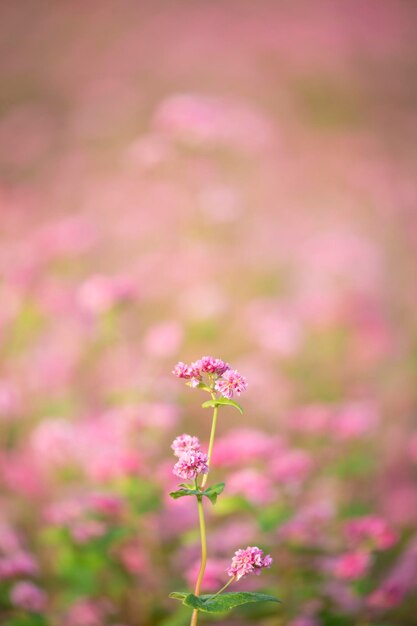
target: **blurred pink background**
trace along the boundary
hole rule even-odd
[[[209,422],[198,391],[185,389],[170,373],[175,363],[213,354],[233,363],[248,379],[244,417],[224,409],[214,456],[216,477],[226,480],[226,492],[210,514],[211,536],[206,591],[215,590],[225,582],[224,571],[235,548],[261,544],[274,556],[274,567],[259,579],[241,585],[271,590],[284,600],[283,606],[236,612],[221,624],[273,626],[414,626],[417,570],[416,277],[417,226],[416,145],[416,5],[411,0],[207,2],[61,1],[2,2],[0,15],[0,623],[11,626],[183,626],[190,615],[166,596],[170,591],[194,586],[199,551],[193,502],[170,501],[167,494],[174,485],[170,441],[182,431],[208,439]]]

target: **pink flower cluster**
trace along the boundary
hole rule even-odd
[[[228,370],[215,382],[215,389],[221,393],[225,397],[231,399],[235,393],[239,395],[244,391],[245,391],[248,385],[245,378],[235,370]]]
[[[200,442],[198,438],[187,434],[184,434],[177,437],[173,442],[171,446],[175,455],[180,458],[173,468],[173,473],[177,476],[186,480],[193,480],[200,474],[204,474],[208,473],[208,456],[200,450]]]
[[[193,480],[200,474],[208,474],[208,458],[206,454],[200,451],[189,451],[181,455],[178,462],[174,465],[173,473],[177,476],[186,480]]]
[[[172,443],[171,447],[174,452],[175,456],[179,457],[186,452],[199,451],[201,447],[199,439],[197,437],[188,435],[189,434],[184,434],[177,437]]]
[[[178,377],[189,381],[189,386],[196,387],[203,381],[204,375],[208,375],[208,385],[212,391],[217,391],[223,396],[230,399],[236,394],[239,395],[246,390],[248,385],[245,378],[236,370],[232,370],[228,364],[222,360],[211,356],[203,356],[202,358],[188,365],[182,362],[178,362],[173,370],[173,374]]]
[[[269,568],[272,563],[272,557],[269,555],[263,556],[263,551],[257,547],[251,547],[249,546],[245,549],[240,549],[236,551],[230,566],[227,570],[228,576],[234,576],[237,581],[249,574],[253,572],[259,574],[261,569],[265,568]]]

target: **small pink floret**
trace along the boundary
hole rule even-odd
[[[206,454],[198,450],[196,451],[190,451],[183,453],[173,468],[173,473],[177,476],[186,480],[193,480],[200,474],[204,474],[208,473],[208,458]]]
[[[245,378],[235,370],[227,370],[216,382],[215,389],[221,393],[225,398],[231,399],[235,393],[239,395],[247,389],[248,385]]]
[[[234,576],[238,580],[253,572],[259,574],[261,569],[265,568],[269,568],[272,563],[272,557],[269,555],[263,556],[263,551],[257,547],[251,547],[249,546],[245,549],[240,549],[236,551],[231,563],[230,567],[226,570],[229,576]]]
[[[175,366],[172,372],[176,377],[185,379],[189,379],[192,375],[192,371],[191,367],[184,363],[180,361]]]
[[[229,365],[222,360],[211,356],[203,356],[200,360],[195,363],[200,371],[205,373],[221,375],[227,370],[229,369]]]
[[[172,444],[171,447],[174,452],[175,456],[181,457],[183,453],[195,451],[200,450],[200,442],[197,437],[186,434],[182,434],[175,439]]]

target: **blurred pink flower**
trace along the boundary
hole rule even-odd
[[[288,622],[287,626],[320,626],[320,623],[317,618],[310,616],[300,616],[293,619],[289,622]]]
[[[293,517],[281,525],[278,529],[278,537],[281,542],[286,541],[304,546],[321,546],[325,540],[328,524],[334,516],[334,512],[332,504],[327,501],[320,501],[311,505],[305,506],[298,509]]]
[[[183,331],[181,326],[175,321],[167,321],[151,326],[144,337],[144,348],[147,353],[154,357],[162,357],[169,356],[178,351],[183,338]]]
[[[364,576],[367,572],[371,563],[371,556],[369,552],[358,551],[344,554],[336,558],[333,564],[333,569],[334,575],[338,578],[346,580],[355,580]]]
[[[92,519],[85,519],[74,522],[70,526],[70,532],[75,542],[79,544],[85,544],[92,540],[103,536],[107,530],[107,526],[103,521]]]
[[[289,416],[288,423],[289,428],[302,432],[317,434],[328,434],[333,410],[330,406],[318,404],[311,404],[298,408]]]
[[[25,551],[20,550],[0,558],[0,579],[14,578],[18,576],[30,576],[38,574],[39,569],[37,561],[32,555]]]
[[[45,492],[45,484],[44,477],[39,468],[39,459],[29,447],[22,447],[2,455],[0,454],[0,474],[4,483],[12,492],[16,497],[20,494],[28,498],[35,499],[41,497]]]
[[[329,597],[335,604],[338,609],[348,614],[356,613],[363,604],[363,600],[352,590],[352,586],[349,581],[344,581],[333,579],[331,579],[324,584],[322,588],[324,595]]]
[[[45,592],[41,590],[38,586],[29,581],[18,581],[12,588],[10,594],[10,598],[13,605],[26,611],[40,613],[46,608],[46,600],[47,600]]]
[[[114,276],[94,275],[84,281],[79,288],[77,296],[77,301],[82,310],[93,315],[98,315],[105,312],[121,302],[134,299],[137,292],[137,288],[133,279],[128,276]]]
[[[404,549],[403,553],[399,555],[393,566],[384,578],[382,583],[368,598],[368,604],[375,608],[385,610],[397,605],[401,603],[405,596],[411,592],[415,592],[417,584],[417,538],[414,536]]]
[[[37,254],[49,260],[58,256],[77,256],[91,249],[98,239],[98,235],[97,224],[80,214],[78,215],[73,215],[49,222],[42,226],[35,232],[33,240]]]
[[[278,455],[283,444],[277,437],[271,437],[261,431],[250,428],[241,428],[231,430],[216,441],[213,452],[213,462],[218,466],[228,466],[243,464],[247,465],[252,461],[263,460],[267,459],[273,450]]]
[[[142,403],[137,406],[132,407],[135,414],[135,420],[139,426],[155,429],[156,431],[161,432],[174,428],[177,424],[179,417],[179,412],[178,407],[173,404],[158,402],[152,403]]]
[[[147,170],[157,167],[167,161],[172,155],[172,149],[167,140],[155,133],[154,134],[142,135],[131,143],[126,152],[127,160],[132,166]]]
[[[63,499],[56,499],[46,506],[44,512],[44,519],[47,524],[68,526],[80,519],[88,509],[85,498],[76,496],[74,497],[67,497]]]
[[[256,524],[254,521],[245,520],[240,517],[227,521],[217,528],[214,528],[211,534],[211,541],[212,547],[222,553],[229,553],[231,549],[235,548],[236,544],[236,537],[239,537],[239,541],[243,543],[248,543],[257,531]]]
[[[240,150],[251,151],[262,149],[269,145],[274,134],[274,129],[267,119],[260,113],[244,102],[209,95],[191,94],[176,94],[169,97],[160,104],[154,116],[154,127],[162,133],[168,136],[195,146],[214,145],[222,145]]]
[[[117,494],[101,492],[94,492],[88,495],[89,504],[92,510],[101,514],[111,516],[118,516],[122,512],[123,506],[123,499]]]
[[[138,474],[142,466],[142,462],[137,452],[122,448],[115,443],[114,445],[107,444],[100,449],[96,449],[90,458],[84,456],[83,461],[83,465],[86,472],[94,481],[103,482],[111,481],[115,479]]]
[[[296,484],[305,480],[311,472],[314,464],[311,455],[305,451],[300,449],[292,449],[285,451],[283,451],[271,462],[270,467],[271,475],[278,481],[285,484]]]
[[[0,552],[8,554],[15,552],[21,547],[21,543],[19,535],[17,531],[5,520],[0,520]]]
[[[385,520],[375,515],[368,515],[350,520],[345,523],[344,529],[347,539],[355,545],[365,544],[374,549],[383,550],[387,549],[394,545],[397,540],[397,535]]]
[[[235,494],[239,494],[245,497],[250,501],[258,505],[264,505],[270,503],[274,500],[275,495],[270,478],[266,475],[254,469],[248,468],[230,474],[227,479],[227,493],[231,495]]]
[[[398,584],[383,584],[369,595],[367,599],[367,605],[372,608],[381,611],[385,611],[399,605],[404,600],[404,591]]]
[[[223,559],[208,558],[202,585],[204,590],[208,592],[216,592],[224,583],[225,573],[228,562]],[[198,561],[188,568],[185,575],[188,585],[192,588],[195,584],[200,568],[200,562]]]
[[[19,412],[21,403],[20,396],[17,386],[11,381],[0,379],[0,420],[14,419]]]
[[[107,616],[111,613],[113,608],[110,602],[106,600],[94,599],[82,599],[78,600],[68,609],[64,622],[65,626],[102,626]]]
[[[77,432],[75,426],[69,420],[62,418],[47,418],[38,424],[31,433],[31,447],[42,465],[63,466],[67,465],[76,461],[79,455],[79,448],[77,442]]]
[[[341,407],[332,418],[330,426],[332,434],[339,440],[348,440],[366,435],[373,431],[377,425],[379,416],[375,407],[368,403],[362,402],[356,402]]]
[[[292,306],[283,306],[280,301],[269,299],[260,299],[252,302],[248,308],[247,314],[248,320],[248,325],[255,339],[262,350],[275,353],[281,356],[286,357],[296,354],[302,346],[304,331],[299,316]]]
[[[120,559],[127,571],[135,575],[146,574],[149,567],[148,556],[147,558],[146,550],[134,544],[128,544],[130,545],[125,545],[120,549],[119,554]]]

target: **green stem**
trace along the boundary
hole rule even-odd
[[[197,496],[199,519],[200,530],[201,544],[201,564],[194,592],[197,597],[200,593],[201,587],[206,567],[207,559],[207,543],[205,521],[203,504],[201,496]],[[198,610],[194,610],[191,619],[190,626],[196,626],[198,618]]]
[[[212,454],[216,429],[218,412],[218,405],[214,409],[213,414],[211,430],[209,443],[208,454],[208,461],[207,463],[210,468],[210,465]],[[208,478],[208,473],[203,476],[201,487],[204,488]],[[213,399],[217,399],[216,398],[215,394],[212,394]]]
[[[201,564],[194,592],[197,597],[200,593],[201,587],[205,572],[207,560],[207,543],[205,521],[203,504],[201,496],[197,496],[199,517],[201,544]],[[210,467],[216,429],[218,412],[218,408],[217,405],[214,409],[209,444],[207,465]],[[193,610],[190,626],[197,626],[198,618],[198,609]],[[201,489],[205,488],[208,476],[208,472],[203,477],[201,485]],[[216,400],[216,395],[212,393],[212,398]],[[195,483],[198,489],[197,479]]]
[[[213,595],[212,594],[212,598],[213,598],[219,595],[235,580],[235,576],[232,576],[224,586],[217,592]]]

